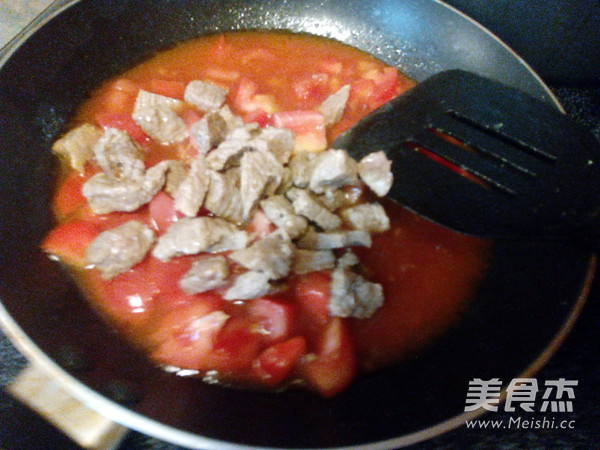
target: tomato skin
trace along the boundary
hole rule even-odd
[[[269,386],[276,386],[289,377],[301,357],[305,354],[307,346],[305,338],[301,336],[297,336],[287,340],[273,345],[262,351],[258,357],[253,363],[253,372],[255,376],[261,384]]]
[[[210,354],[208,360],[208,366],[207,370],[216,370],[220,372],[229,373],[243,372],[249,369],[253,361],[259,353],[260,349],[261,338],[259,334],[252,332],[253,324],[246,319],[241,317],[232,317],[223,328],[217,337],[213,350]]]
[[[329,95],[330,77],[327,73],[310,73],[293,83],[292,86],[295,94],[303,108],[310,109],[314,108],[321,104]]]
[[[100,228],[95,224],[84,220],[75,219],[70,221],[61,223],[51,230],[44,240],[41,246],[44,251],[57,257],[64,263],[76,267],[81,268],[85,267],[86,263],[85,251],[88,245],[97,237],[100,232]]]
[[[322,335],[314,358],[305,358],[299,368],[308,385],[327,398],[333,397],[347,388],[355,378],[357,371],[357,364],[354,346],[351,335],[344,320],[336,317],[328,324]]]

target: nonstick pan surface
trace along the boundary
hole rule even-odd
[[[596,266],[589,252],[564,243],[502,241],[495,244],[489,270],[473,302],[460,324],[430,349],[410,361],[356,382],[347,392],[328,400],[303,392],[268,394],[227,389],[167,374],[154,367],[118,338],[94,313],[58,265],[48,259],[37,247],[53,223],[48,202],[54,174],[50,146],[78,105],[99,82],[124,70],[157,50],[201,34],[240,29],[282,29],[328,36],[367,51],[419,81],[443,69],[461,68],[495,78],[552,102],[550,92],[518,57],[484,29],[440,2],[420,0],[281,1],[121,0],[63,1],[57,11],[51,11],[5,53],[0,68],[0,291],[3,325],[25,354],[50,370],[91,407],[134,429],[187,447],[216,448],[256,446],[271,447],[395,447],[422,440],[465,423],[464,405],[469,380],[499,378],[507,383],[517,376],[533,375],[553,352],[579,312]]]

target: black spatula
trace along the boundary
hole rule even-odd
[[[443,225],[467,234],[490,237],[590,239],[600,244],[600,144],[593,135],[551,106],[520,91],[468,72],[452,70],[434,76],[369,115],[335,141],[334,148],[346,148],[356,159],[376,150],[383,150],[393,162],[395,181],[389,195],[415,212]]]

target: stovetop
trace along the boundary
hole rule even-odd
[[[431,449],[439,448],[596,448],[600,443],[600,347],[600,280],[595,279],[590,296],[574,328],[564,343],[551,360],[536,376],[539,381],[560,379],[577,380],[572,413],[557,413],[556,428],[552,429],[532,423],[531,428],[494,429],[484,428],[470,429],[463,427],[424,443],[418,444],[413,448]],[[65,449],[74,448],[74,444],[0,389],[0,449],[38,449],[42,448]],[[562,73],[560,77],[556,77],[556,72],[549,71],[547,79],[551,87],[569,114],[589,129],[600,139],[600,73],[593,73],[582,79],[581,75],[570,78]],[[26,366],[26,361],[14,348],[5,336],[0,331],[0,388],[5,386]],[[131,431],[120,446],[118,450],[157,449],[177,449],[177,447]],[[0,11],[5,14],[11,3],[17,5],[18,15],[17,19],[23,21],[28,14],[22,10],[25,3],[38,9],[49,1],[2,0]],[[491,413],[483,418],[507,421],[514,417],[514,413]],[[459,7],[463,6],[470,13],[467,1],[449,1]],[[560,420],[567,420],[566,429],[560,429]],[[598,59],[590,62],[597,67]],[[591,0],[590,5],[599,3]],[[477,18],[485,22],[485,17]]]

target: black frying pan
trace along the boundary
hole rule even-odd
[[[581,308],[593,274],[595,259],[579,248],[561,244],[501,241],[495,245],[491,266],[474,302],[459,325],[418,358],[356,382],[347,392],[328,400],[303,392],[265,394],[225,389],[169,375],[155,368],[123,343],[90,309],[64,273],[37,248],[53,221],[47,203],[53,180],[53,160],[48,148],[72,113],[94,86],[160,48],[208,32],[253,28],[280,28],[332,37],[372,53],[419,81],[443,69],[462,68],[503,81],[551,102],[552,98],[536,76],[513,53],[475,24],[444,5],[432,0],[259,1],[145,0],[72,0],[60,14],[50,14],[42,27],[9,52],[0,68],[0,295],[5,312],[2,321],[9,334],[20,336],[20,349],[66,379],[72,392],[101,412],[134,429],[184,446],[222,448],[227,446],[320,447],[360,446],[375,443],[377,447],[395,447],[425,439],[465,423],[464,405],[469,380],[499,378],[507,383],[514,377],[534,374],[552,354]]]

